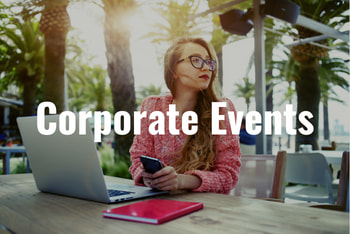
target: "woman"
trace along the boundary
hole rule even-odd
[[[151,135],[148,130],[148,126],[154,121],[147,118],[142,119],[141,126],[141,134],[135,136],[130,152],[132,165],[129,170],[136,184],[158,189],[171,191],[181,189],[204,192],[228,193],[237,184],[240,165],[240,153],[238,136],[232,135],[228,120],[227,111],[235,111],[232,101],[217,98],[214,89],[214,81],[216,77],[216,56],[212,46],[202,39],[198,38],[182,38],[166,51],[164,62],[164,72],[166,84],[171,93],[164,96],[152,96],[144,99],[140,112],[147,111],[147,116],[154,111],[162,111],[165,117],[171,103],[175,105],[179,115],[176,121],[176,128],[180,130],[179,135],[173,135],[169,133],[169,119],[165,118],[165,135]],[[211,135],[211,102],[225,101],[228,107],[220,113],[226,115],[225,120],[221,122],[221,129],[226,128],[227,134],[219,136]],[[198,129],[195,135],[185,135],[181,130],[181,117],[187,111],[196,111],[198,118]],[[141,166],[140,155],[144,155],[160,159],[166,167],[153,174],[147,173]]]

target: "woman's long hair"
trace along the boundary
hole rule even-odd
[[[173,165],[177,172],[182,173],[193,170],[208,170],[212,169],[214,163],[216,147],[215,146],[215,138],[211,132],[211,103],[219,101],[216,94],[218,88],[216,76],[218,71],[216,69],[212,74],[208,88],[199,92],[194,110],[198,117],[198,132],[194,135],[188,135],[181,150],[181,156],[175,161]],[[211,59],[217,60],[216,54],[212,46],[201,38],[181,38],[172,46],[166,52],[164,60],[164,75],[165,81],[174,98],[176,93],[175,86],[175,81],[174,77],[176,73],[175,69],[184,49],[184,45],[188,43],[194,43],[203,46],[208,52]]]

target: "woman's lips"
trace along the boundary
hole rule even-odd
[[[209,79],[209,75],[205,75],[207,74],[199,76],[199,78],[208,80]]]

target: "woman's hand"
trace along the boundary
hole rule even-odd
[[[144,171],[143,170],[141,174],[143,177],[144,184],[149,187],[160,190],[165,190],[170,191],[179,189],[179,185],[180,181],[179,182],[179,177],[174,168],[170,166],[166,166],[153,174],[148,173]]]
[[[143,170],[141,173],[145,185],[152,188],[165,191],[172,191],[180,189],[193,189],[198,188],[201,184],[201,179],[194,175],[190,175],[178,174],[173,167],[167,166],[152,174],[148,173]]]

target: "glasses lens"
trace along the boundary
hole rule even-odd
[[[190,57],[192,65],[196,68],[202,68],[203,66],[204,61],[203,60],[202,58],[195,56],[191,57]]]
[[[206,59],[206,62],[208,65],[210,69],[208,70],[212,71],[215,71],[216,69],[216,61],[212,59],[208,59],[207,61]]]

